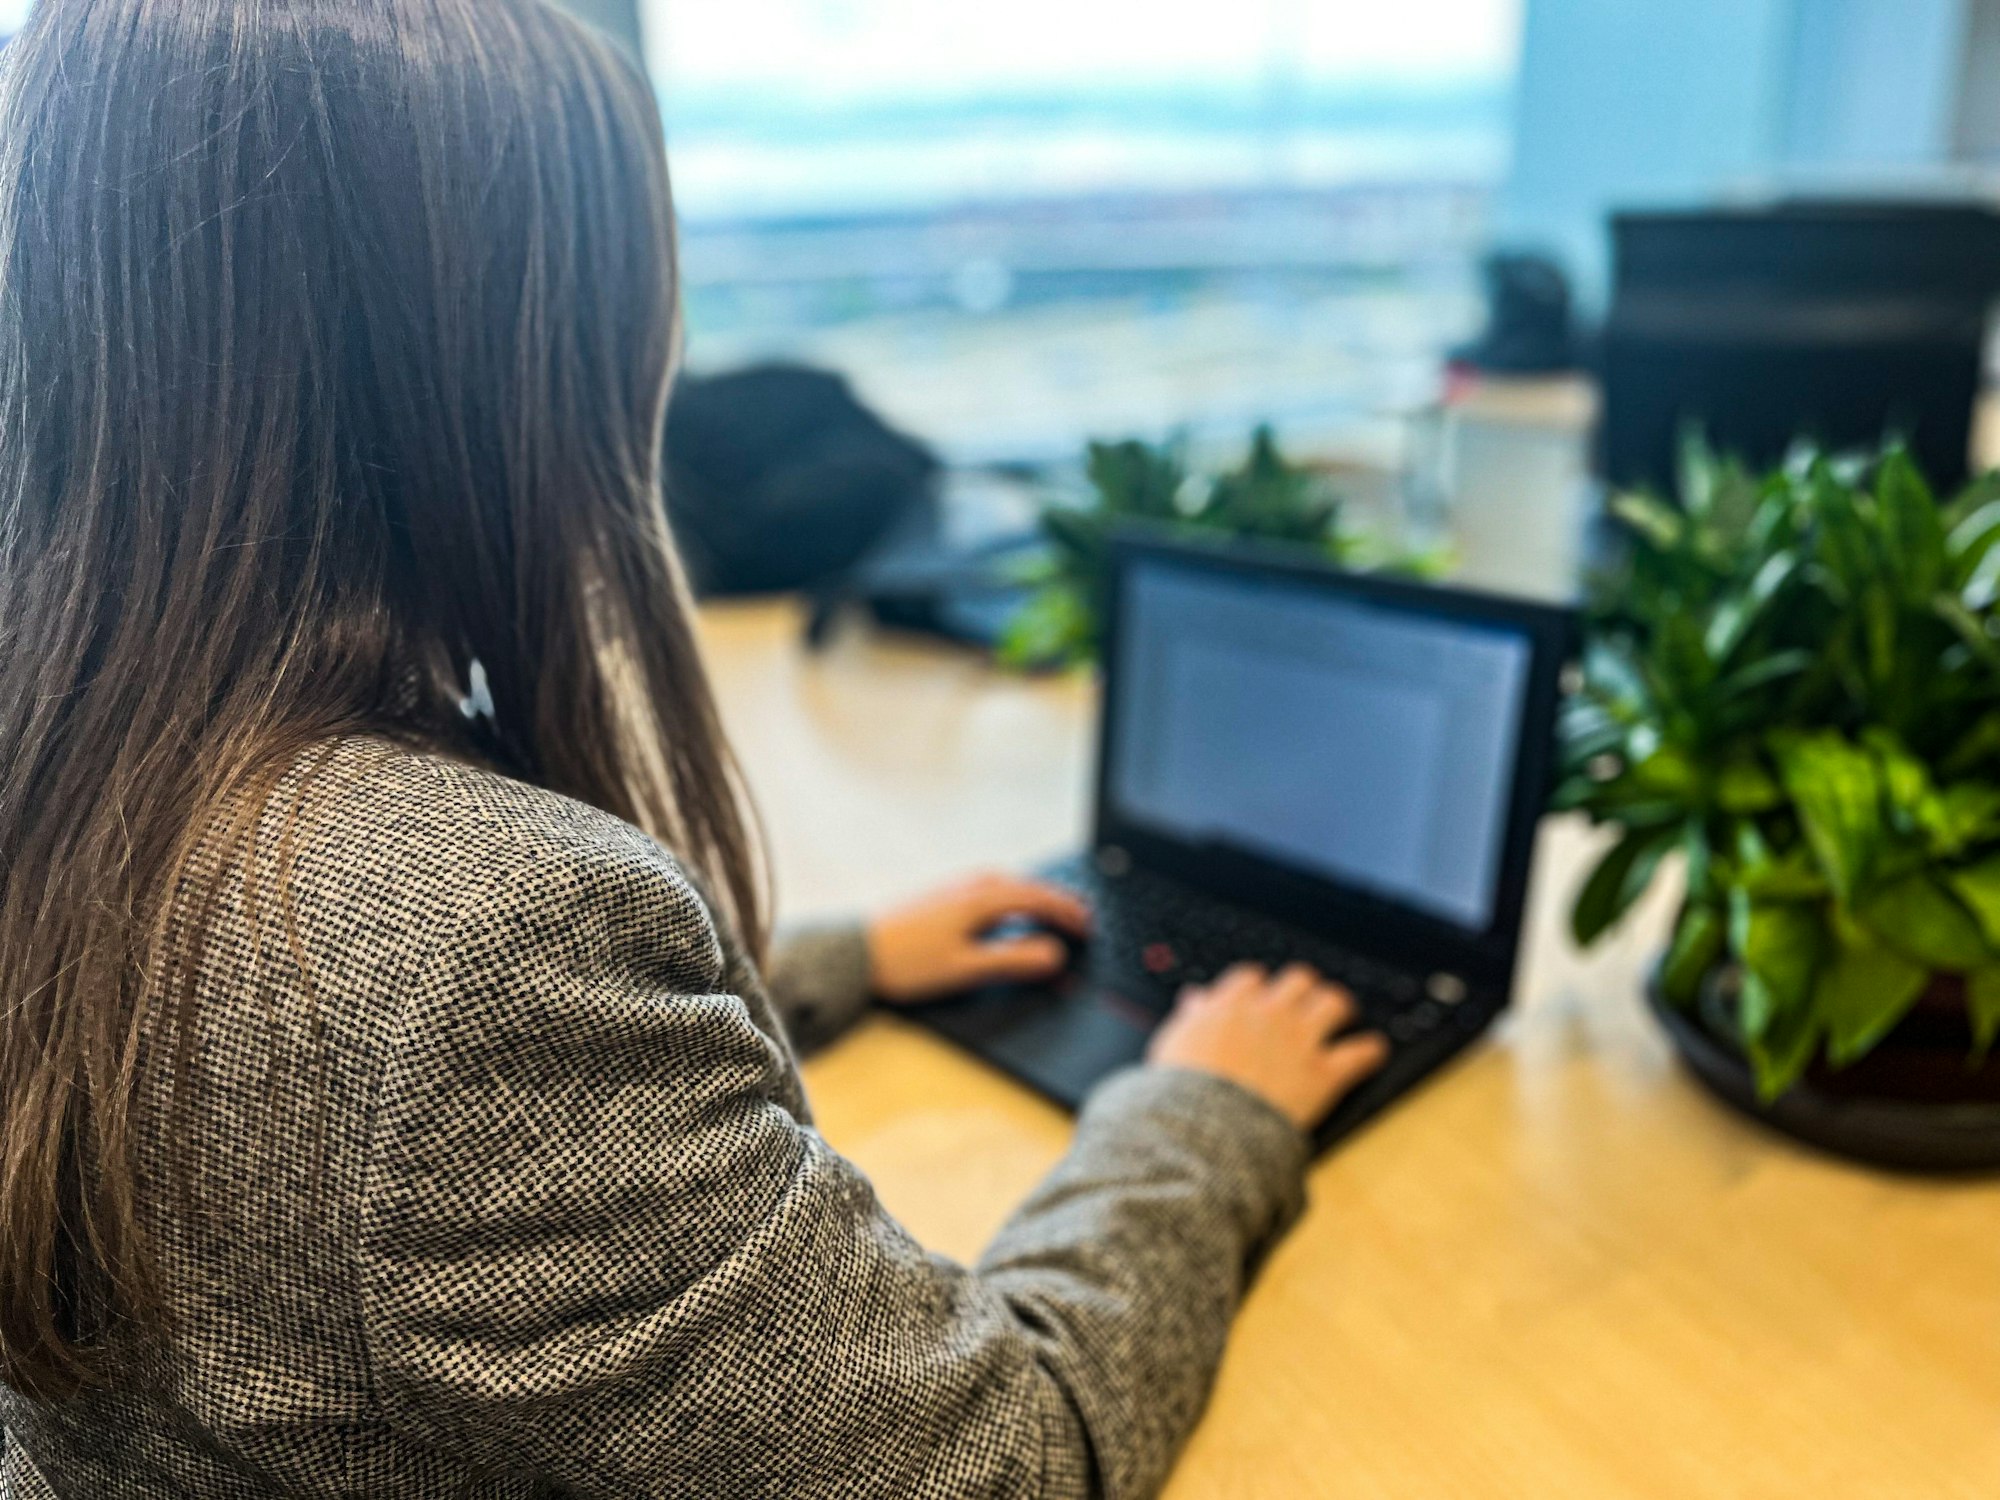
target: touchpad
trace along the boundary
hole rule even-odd
[[[1139,1061],[1157,1019],[1137,1005],[1124,1003],[1089,986],[1077,985],[1062,989],[998,987],[924,1009],[922,1022],[1059,1102],[1075,1108],[1104,1076]]]

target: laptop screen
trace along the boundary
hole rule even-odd
[[[1409,608],[1351,598],[1321,587],[1140,558],[1127,576],[1112,682],[1117,728],[1108,763],[1107,793],[1121,818],[1166,840],[1257,856],[1480,934],[1493,922],[1510,799],[1534,652],[1530,638],[1493,625],[1442,618]]]

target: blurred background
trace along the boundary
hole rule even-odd
[[[1142,0],[1021,0],[1009,6],[941,6],[921,0],[745,0],[725,6],[646,0],[641,18],[667,116],[685,230],[691,358],[698,368],[780,353],[838,367],[886,414],[959,461],[1038,461],[1073,455],[1085,436],[1184,427],[1234,440],[1259,419],[1319,443],[1369,446],[1383,413],[1425,397],[1442,350],[1471,331],[1479,312],[1474,270],[1507,184],[1522,26],[1520,0],[1420,0],[1388,7],[1267,0],[1227,7],[1162,6]]]
[[[1378,458],[1395,450],[1398,416],[1433,395],[1445,351],[1479,331],[1478,257],[1496,243],[1554,252],[1592,304],[1607,291],[1610,210],[1808,189],[1948,190],[2000,144],[2000,5],[1987,0],[1409,0],[1391,7],[1311,0],[1165,8],[1138,0],[1024,0],[1006,7],[939,6],[919,0],[641,0],[637,15],[667,116],[685,231],[692,363],[702,369],[780,353],[842,368],[883,411],[961,460],[1037,460],[1072,453],[1084,435],[1184,426],[1237,438],[1247,422],[1273,420],[1285,436]]]
[[[1996,255],[1983,219],[2000,156],[2000,0],[1408,0],[1388,6],[1312,0],[1164,7],[1137,0],[1021,0],[1007,7],[941,6],[919,0],[574,0],[643,55],[660,90],[683,220],[689,367],[699,377],[780,359],[839,373],[861,403],[943,461],[948,512],[992,502],[994,475],[1012,476],[1029,510],[1081,472],[1087,440],[1185,440],[1191,469],[1223,469],[1267,423],[1290,459],[1332,477],[1351,527],[1485,581],[1547,595],[1571,588],[1601,479],[1665,481],[1672,428],[1729,421],[1660,388],[1619,447],[1602,389],[1659,282],[1717,256],[1709,279],[1799,301],[1808,342],[1848,341],[1860,322],[1934,371],[1939,344],[1983,344]],[[1840,374],[1843,400],[1824,400],[1796,370],[1775,382],[1794,393],[1763,425],[1838,444],[1936,422],[1913,392],[1855,396],[1887,368]],[[1726,242],[1729,221],[1779,219],[1802,204],[1875,214],[1862,236],[1815,221],[1760,241]],[[1614,235],[1617,214],[1716,215],[1725,228],[1641,224]],[[1621,306],[1620,247],[1653,275]],[[1945,250],[1935,216],[1949,205],[1978,211]],[[1957,289],[1951,309],[1915,310],[1946,281]],[[1949,417],[1933,451],[1968,444]],[[1660,366],[1641,350],[1625,388]]]
[[[1605,484],[1672,487],[1673,451],[1689,430],[1763,465],[1798,438],[1840,448],[1908,438],[1941,487],[1984,465],[1989,307],[2000,287],[2000,0],[1241,0],[1229,6],[1050,0],[981,7],[898,0],[562,0],[623,41],[649,70],[663,105],[682,218],[689,386],[673,434],[675,519],[710,593],[801,586],[881,600],[880,553],[900,547],[897,589],[961,594],[966,557],[998,549],[1015,579],[1063,565],[1009,552],[1054,503],[1108,512],[1197,511],[1269,428],[1273,460],[1222,526],[1299,534],[1324,511],[1335,549],[1542,595],[1572,594]],[[1006,636],[1013,597],[957,607],[928,598],[877,612],[986,641]],[[1088,444],[1146,444],[1175,485],[1167,502],[1106,474]],[[18,26],[29,0],[0,0],[0,34]],[[1070,652],[1060,621],[1027,655]],[[1333,500],[1298,499],[1308,478]]]

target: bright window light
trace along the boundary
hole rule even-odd
[[[1369,6],[1310,0],[1239,0],[1229,5],[1130,0],[1011,0],[1003,6],[900,0],[646,0],[649,57],[662,97],[685,232],[691,363],[699,370],[777,354],[840,367],[893,416],[959,457],[1031,460],[1076,452],[1082,437],[1189,427],[1228,436],[1264,419],[1321,444],[1368,449],[1435,385],[1441,350],[1477,323],[1476,256],[1508,155],[1522,0],[1404,0]]]

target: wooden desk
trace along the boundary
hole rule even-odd
[[[1682,1078],[1635,997],[1667,914],[1658,898],[1602,951],[1579,957],[1561,936],[1561,917],[1589,843],[1585,831],[1555,823],[1545,836],[1520,1005],[1487,1045],[1315,1170],[1312,1213],[1271,1263],[1245,1309],[1213,1403],[1169,1493],[1176,1500],[1509,1500],[1524,1496],[1683,1500],[1945,1500],[2000,1495],[2000,1187],[1903,1181],[1813,1158],[1726,1115]],[[802,652],[794,610],[762,605],[711,610],[704,627],[727,717],[769,821],[786,916],[857,910],[979,863],[1019,865],[1075,845],[1083,825],[1093,694],[1083,680],[1029,683],[995,676],[967,657],[850,632],[817,659]],[[968,1259],[1065,1146],[1065,1116],[906,1023],[871,1022],[807,1070],[825,1133],[870,1173],[889,1207],[932,1247]]]

